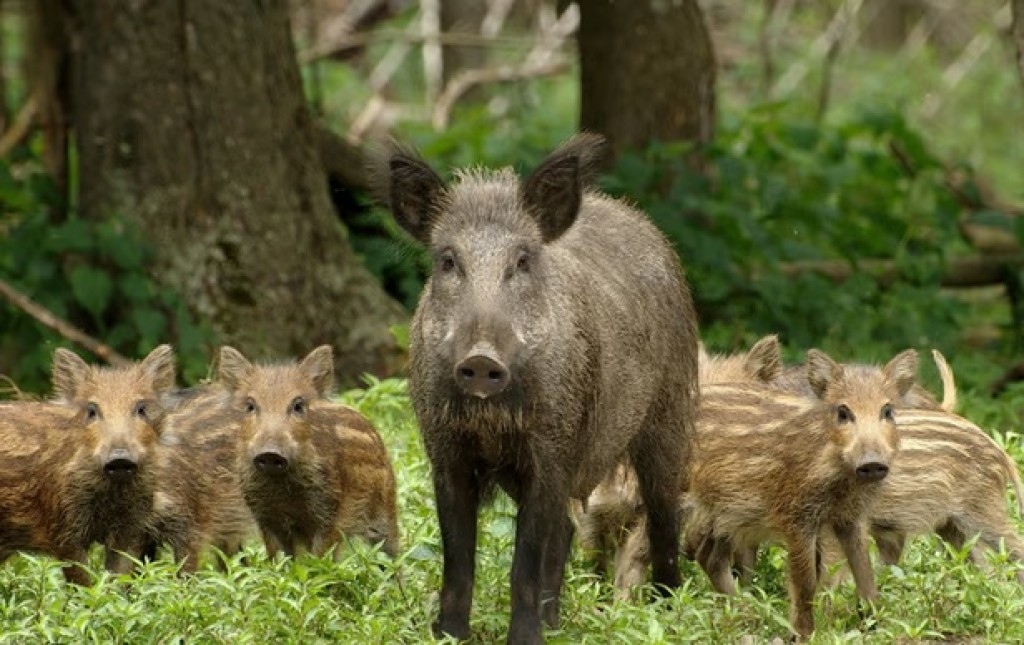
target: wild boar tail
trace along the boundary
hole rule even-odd
[[[957,404],[957,392],[954,375],[951,368],[942,353],[933,348],[932,353],[933,359],[939,372],[943,388],[943,397],[940,405],[943,410],[950,413],[955,412]]]

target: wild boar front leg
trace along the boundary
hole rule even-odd
[[[866,526],[859,522],[841,523],[834,523],[832,527],[844,553],[854,579],[858,596],[863,600],[873,602],[877,597],[874,575],[868,551]]]
[[[558,628],[560,620],[560,594],[564,577],[565,565],[571,546],[574,531],[573,524],[569,517],[563,513],[561,526],[555,526],[548,537],[547,543],[544,548],[542,615],[545,623],[552,628]]]
[[[565,489],[553,484],[546,472],[544,483],[531,478],[524,483],[520,497],[511,580],[511,617],[508,639],[509,644],[543,644],[541,620],[541,601],[544,583],[555,578],[554,565],[559,564],[564,567],[565,552],[546,558],[546,550],[562,546],[549,537],[553,527],[559,527],[564,520],[569,496],[557,494]],[[564,540],[563,532],[556,528],[559,534],[558,543]],[[552,570],[549,576],[545,568]]]
[[[813,599],[818,579],[818,563],[816,537],[812,535],[792,535],[786,540],[788,577],[790,601],[790,622],[798,638],[802,640],[808,639],[814,631]]]
[[[469,621],[475,572],[475,561],[477,518],[479,503],[479,490],[470,459],[465,459],[442,467],[435,467],[433,478],[443,553],[443,573],[439,617],[432,627],[435,637],[449,635],[459,639],[467,639],[470,634]]]
[[[88,551],[84,548],[73,547],[56,554],[59,559],[66,562],[62,569],[66,581],[70,583],[85,586],[91,585],[93,580],[85,566],[88,556]]]

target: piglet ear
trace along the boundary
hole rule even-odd
[[[583,133],[574,137],[546,158],[541,164],[526,180],[522,189],[522,199],[527,210],[537,222],[544,242],[556,240],[570,228],[577,218],[582,201],[583,192],[592,181],[603,157],[604,140],[599,134]]]
[[[67,402],[73,401],[81,386],[90,374],[91,368],[86,362],[73,351],[63,348],[57,348],[54,352],[53,358],[52,377],[55,398],[60,401]]]
[[[311,352],[300,362],[300,369],[310,376],[319,395],[324,398],[329,398],[334,382],[334,368],[332,347],[328,345],[322,345]]]
[[[233,392],[238,390],[241,383],[248,375],[252,368],[252,364],[237,350],[229,346],[223,346],[220,350],[219,355],[218,380],[229,390]]]
[[[807,375],[808,381],[816,397],[822,400],[830,386],[838,382],[844,376],[843,368],[824,352],[816,349],[810,349],[807,353]]]
[[[744,360],[744,369],[747,374],[759,381],[767,383],[774,381],[780,377],[782,372],[781,348],[777,336],[773,334],[759,339],[751,348]]]
[[[887,385],[894,386],[901,397],[906,395],[917,380],[918,362],[918,355],[915,349],[907,349],[897,355],[886,364],[882,371]]]
[[[172,346],[168,344],[162,344],[151,351],[140,363],[140,367],[152,384],[154,391],[161,392],[173,389],[175,385],[176,373],[175,358]]]

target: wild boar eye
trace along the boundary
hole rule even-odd
[[[454,271],[456,267],[456,262],[454,256],[451,252],[444,252],[439,259],[439,270],[444,273],[449,273]]]
[[[854,416],[851,410],[847,406],[843,405],[839,405],[836,410],[837,419],[839,423],[848,423],[854,421]]]
[[[255,401],[250,397],[245,400],[243,407],[245,414],[254,414],[257,410],[258,407]]]
[[[290,408],[291,413],[298,415],[303,415],[306,411],[307,405],[304,399],[300,397],[298,397],[292,401]]]
[[[87,421],[93,421],[99,418],[99,407],[94,403],[90,402],[85,405],[85,417]]]
[[[149,407],[146,401],[140,401],[135,404],[133,412],[134,416],[138,417],[142,419],[147,419],[149,416]]]
[[[887,404],[882,408],[881,415],[882,419],[890,422],[894,421],[893,407],[891,404]]]
[[[516,266],[516,271],[521,273],[529,271],[530,265],[530,254],[524,251],[521,251],[517,259]]]

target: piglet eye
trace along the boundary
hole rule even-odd
[[[298,397],[292,401],[290,408],[291,413],[298,415],[302,415],[306,412],[307,404],[305,400],[302,397]]]
[[[890,422],[894,421],[893,407],[891,404],[886,404],[881,411],[881,417],[886,421]]]
[[[85,417],[87,421],[93,421],[99,418],[99,408],[94,402],[88,402],[85,407]]]
[[[243,409],[246,414],[254,414],[257,410],[258,407],[255,401],[249,396],[245,401],[243,405]]]
[[[839,405],[836,410],[837,419],[839,423],[848,423],[854,421],[854,416],[851,410],[847,406],[843,405]]]
[[[142,419],[148,419],[150,413],[148,404],[144,401],[140,401],[135,404],[133,411],[134,416],[138,417]]]

